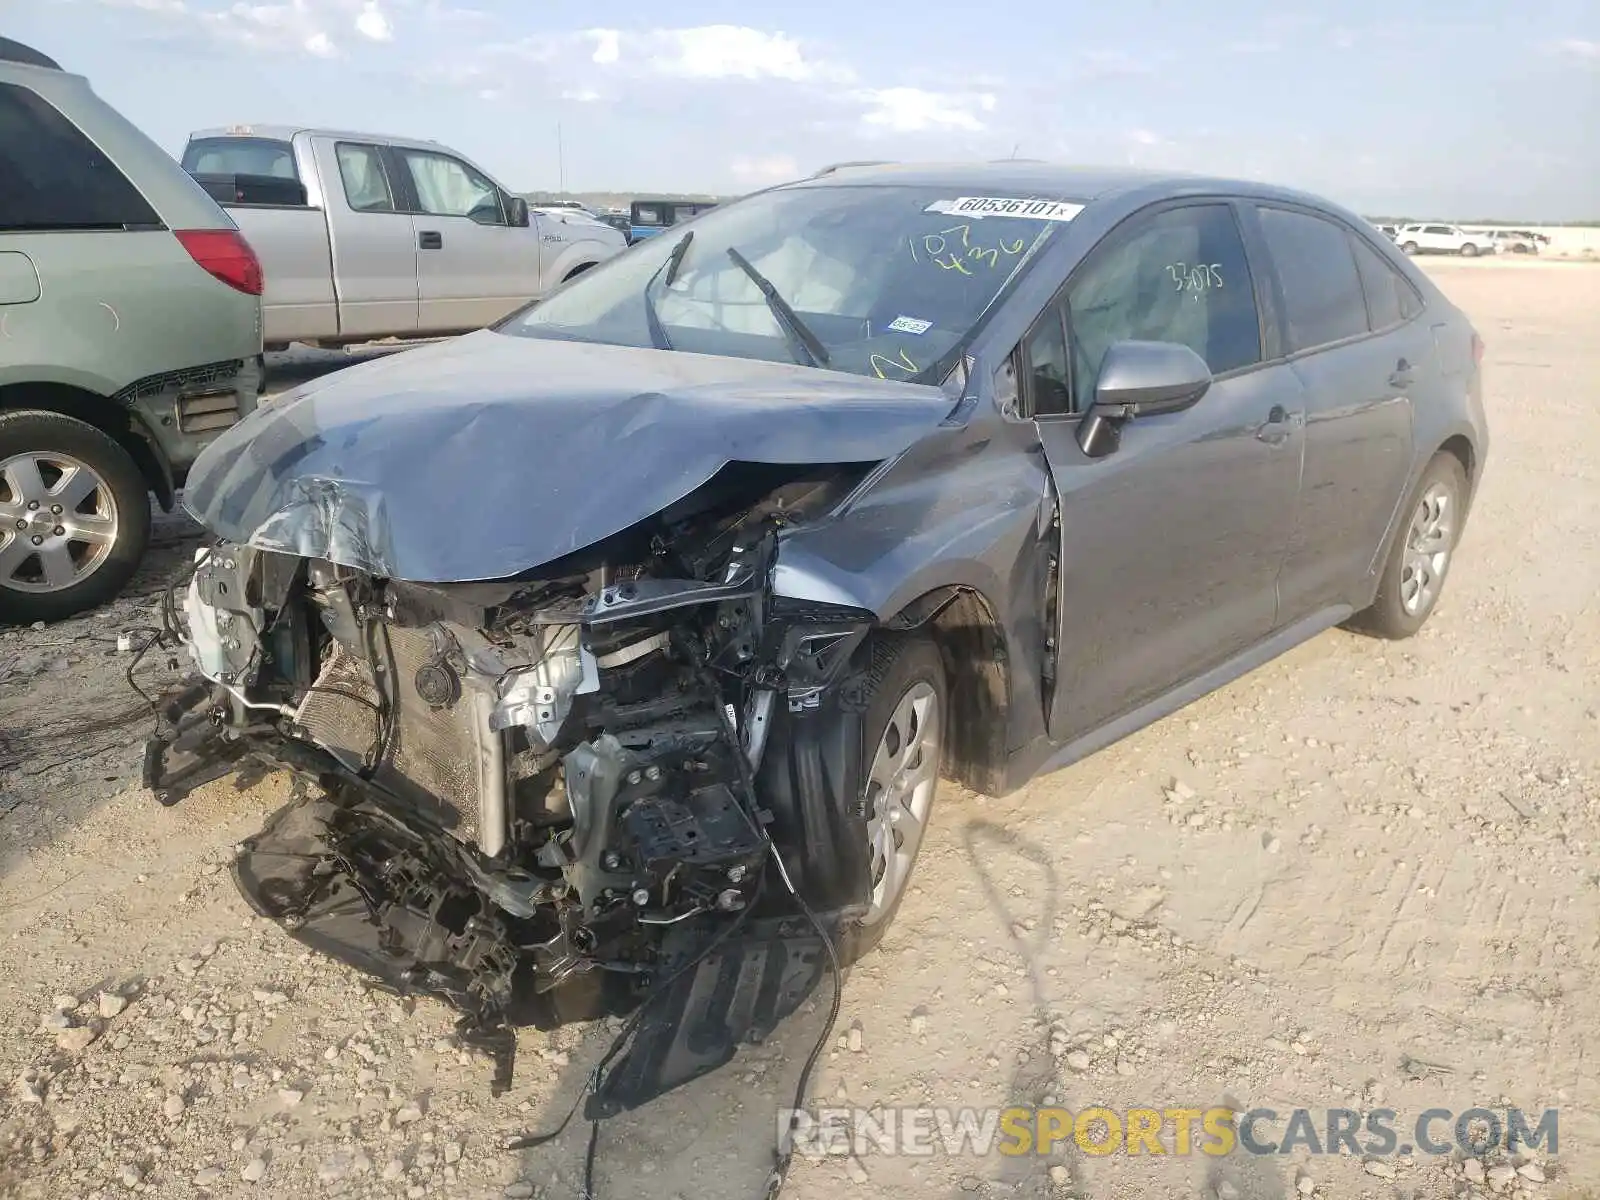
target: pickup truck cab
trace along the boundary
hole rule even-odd
[[[335,346],[386,337],[439,336],[482,328],[625,248],[627,240],[617,231],[582,214],[536,212],[461,153],[434,142],[352,132],[261,125],[202,130],[191,135],[182,157],[183,166],[223,204],[261,260],[266,281],[263,299],[264,340],[270,350],[296,341]]]
[[[629,239],[630,243],[658,234],[664,230],[717,206],[712,202],[695,202],[652,199],[648,200],[635,200],[630,207],[630,224]]]

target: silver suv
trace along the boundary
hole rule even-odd
[[[0,37],[0,623],[54,620],[97,606],[118,594],[136,569],[151,532],[150,492],[169,511],[189,465],[208,442],[255,407],[261,381],[261,269],[235,225],[175,160],[93,93],[89,83],[28,46]]]

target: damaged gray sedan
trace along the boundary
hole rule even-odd
[[[589,272],[492,329],[339,372],[270,403],[221,437],[192,471],[185,503],[218,539],[201,553],[181,609],[197,677],[163,704],[146,780],[164,802],[249,759],[286,766],[317,785],[272,819],[236,868],[251,902],[312,944],[397,987],[446,997],[461,1010],[463,1034],[509,1057],[508,1029],[613,1013],[636,1014],[628,1056],[597,1091],[592,1112],[618,1111],[719,1064],[790,1014],[828,971],[877,944],[906,892],[942,776],[995,796],[1111,742],[1331,626],[1352,620],[1390,638],[1415,633],[1437,604],[1486,452],[1477,334],[1430,282],[1360,218],[1309,196],[1254,185],[1009,164],[841,169],[720,207]]]

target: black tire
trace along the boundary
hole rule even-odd
[[[1409,256],[1415,256],[1419,251],[1419,247],[1417,243],[1413,241],[1406,241],[1401,247],[1403,253]]]
[[[1372,605],[1349,622],[1351,628],[1385,639],[1402,640],[1417,633],[1437,608],[1461,534],[1468,491],[1467,479],[1460,461],[1450,453],[1442,452],[1435,456],[1424,470],[1401,515],[1401,522],[1380,579]],[[1409,611],[1402,596],[1410,534],[1426,495],[1435,487],[1443,488],[1449,496],[1453,514],[1445,564],[1431,595],[1422,606]]]
[[[0,578],[0,624],[59,620],[93,609],[115,597],[134,574],[149,543],[151,518],[148,485],[129,453],[104,432],[84,422],[48,411],[27,410],[0,413],[0,463],[19,454],[55,451],[73,457],[97,474],[110,492],[117,509],[117,537],[98,566],[80,581],[53,592],[22,591]]]
[[[933,641],[924,635],[880,636],[871,647],[862,721],[862,760],[858,777],[863,793],[863,817],[868,800],[865,794],[871,764],[899,704],[915,688],[925,683],[933,690],[939,727],[937,743],[941,756],[945,748],[949,716],[948,691],[942,659]],[[870,924],[854,923],[844,937],[846,961],[854,961],[877,947],[892,924],[907,892],[936,806],[938,781],[937,772],[922,825],[924,834],[906,870],[905,882],[881,916]],[[850,822],[850,827],[865,837],[865,820]]]
[[[1460,255],[1463,257],[1476,257],[1479,252],[1478,247],[1473,243],[1468,242],[1462,245],[1460,249]]]

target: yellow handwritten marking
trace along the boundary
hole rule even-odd
[[[937,265],[946,270],[956,270],[963,274],[970,276],[972,273],[961,260],[952,253],[950,262],[946,262],[936,259],[934,260]]]
[[[969,243],[969,238],[970,226],[966,224],[941,231],[944,234],[949,234],[960,233],[963,247],[966,247]]]
[[[885,367],[915,375],[919,369],[909,357],[903,348],[895,359],[876,354],[871,355],[869,362],[879,379],[888,379],[884,372]]]
[[[969,250],[969,257],[981,261],[986,258],[991,269],[997,265],[999,250],[992,248],[986,249],[975,247]]]

